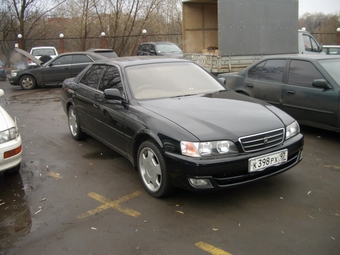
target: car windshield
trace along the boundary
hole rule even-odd
[[[158,53],[179,53],[183,52],[181,50],[177,45],[173,44],[158,44],[157,46],[156,44],[156,49]]]
[[[161,63],[144,65],[132,66],[126,68],[127,77],[133,94],[136,99],[150,99],[172,97],[188,96],[190,95],[211,93],[225,89],[218,81],[194,63],[177,63]]]
[[[333,59],[319,60],[320,65],[327,71],[329,75],[331,75],[338,85],[340,86],[340,71],[339,73],[340,67],[340,58],[336,59]]]

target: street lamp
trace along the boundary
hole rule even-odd
[[[60,39],[60,53],[64,53],[64,34],[62,33],[59,35]]]
[[[103,50],[105,47],[105,34],[106,36],[105,32],[101,32],[100,37],[101,35],[101,46]]]
[[[143,38],[143,42],[146,42],[146,36],[147,30],[145,29],[142,30]]]
[[[20,34],[17,35],[18,41],[18,48],[21,49],[22,49],[22,35]]]
[[[336,30],[338,34],[337,35],[337,45],[340,45],[340,28],[339,26]]]

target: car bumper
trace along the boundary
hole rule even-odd
[[[9,76],[9,78],[8,79],[10,84],[13,85],[19,85],[19,78],[17,77]]]
[[[263,151],[254,153],[250,153],[233,157],[227,157],[216,159],[204,159],[190,158],[180,155],[170,153],[166,153],[168,160],[168,169],[172,184],[175,186],[189,190],[198,191],[208,191],[225,189],[234,186],[245,184],[275,175],[286,171],[299,163],[302,159],[302,155],[304,140],[303,135],[300,134],[290,139],[280,146]],[[288,160],[284,164],[269,167],[261,171],[253,172],[248,172],[249,162],[250,158],[261,156],[272,152],[284,150],[284,149],[288,149]],[[191,182],[202,183],[202,185],[195,185]],[[208,183],[207,186],[203,184]]]
[[[17,138],[7,142],[0,144],[0,172],[3,171],[13,168],[20,164],[22,159],[22,142],[20,134]],[[5,157],[5,153],[9,153],[12,155],[9,157]]]

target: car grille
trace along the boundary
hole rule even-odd
[[[246,152],[253,152],[263,150],[277,145],[283,142],[284,140],[284,129],[282,128],[283,129],[279,129],[263,133],[248,136],[239,138],[239,141],[245,153]]]

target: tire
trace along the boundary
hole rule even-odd
[[[32,76],[28,75],[24,75],[20,80],[20,85],[22,89],[27,90],[34,89],[36,86],[36,82],[34,78]]]
[[[72,105],[71,105],[68,110],[68,124],[70,132],[72,136],[75,140],[83,140],[86,136],[86,135],[82,130],[80,126],[77,114],[74,106]]]
[[[140,146],[138,150],[137,159],[137,166],[139,175],[145,188],[150,195],[154,197],[159,198],[169,195],[175,191],[175,188],[171,185],[168,174],[166,162],[164,157],[160,150],[158,145],[151,141],[144,141]]]

